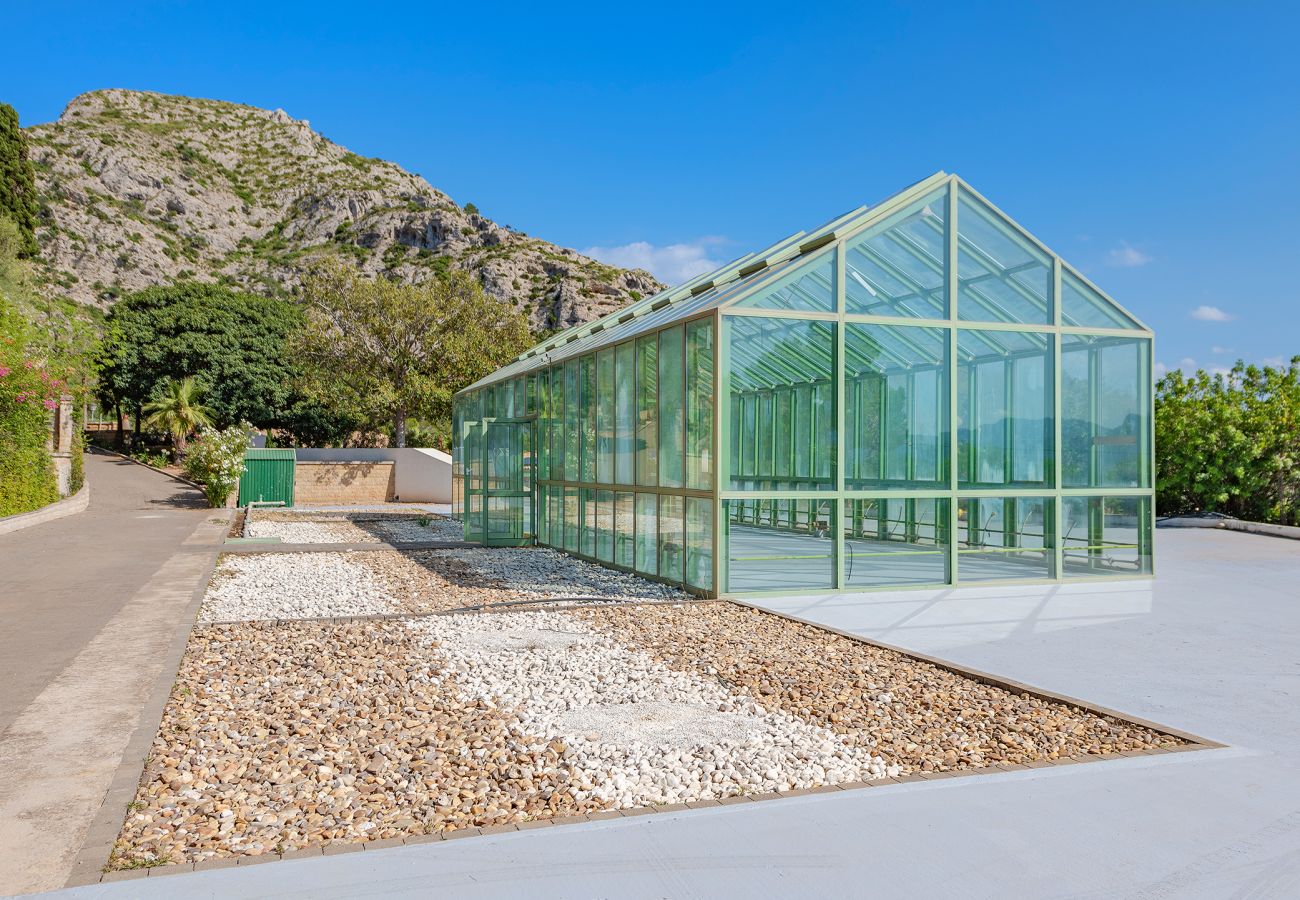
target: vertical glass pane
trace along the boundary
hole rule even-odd
[[[1062,275],[1062,323],[1066,325],[1091,328],[1110,328],[1135,329],[1141,327],[1116,306],[1068,270],[1063,268]]]
[[[708,489],[712,487],[712,452],[714,406],[713,393],[713,323],[707,320],[692,323],[687,326],[687,399],[686,486],[695,489]]]
[[[848,242],[845,252],[845,295],[847,313],[940,319],[947,317],[947,299],[944,277],[946,250],[947,189],[946,185]]]
[[[596,480],[602,483],[612,483],[614,479],[615,431],[615,350],[611,347],[600,351],[597,355],[597,387],[596,391],[597,409],[596,437],[597,447],[597,463]]]
[[[958,432],[959,480],[963,486],[998,486],[1051,487],[1054,479],[1054,445],[1052,344],[1048,335],[1029,332],[960,330],[958,334],[959,361],[957,410]]]
[[[832,378],[835,349],[835,325],[829,322],[762,317],[726,316],[725,320],[731,360],[729,392],[732,408],[742,410],[739,419],[733,417],[731,440],[742,447],[739,469],[732,472],[731,488],[754,490],[800,489],[805,490],[835,490],[836,419]],[[777,479],[774,461],[779,450],[792,474]],[[775,402],[776,392],[792,393],[791,399],[783,404]],[[753,447],[753,462],[746,456]]]
[[[579,503],[579,492],[577,488],[565,487],[563,496],[564,512],[564,549],[575,552],[579,551],[579,526],[581,522]]]
[[[1144,338],[1064,335],[1062,339],[1062,450],[1063,484],[1067,487],[1150,487],[1149,458],[1151,420],[1150,403],[1150,341]]]
[[[826,251],[810,262],[774,267],[772,274],[774,279],[770,285],[759,290],[736,304],[736,308],[754,308],[796,311],[834,312],[835,293],[834,286],[834,252]]]
[[[685,385],[684,328],[680,325],[659,332],[658,365],[659,485],[663,487],[680,487],[684,486],[685,444]]]
[[[1015,579],[1049,579],[1053,577],[1053,553],[1055,532],[1051,520],[1054,507],[1052,498],[1003,498],[981,497],[958,500],[958,578],[961,582]]]
[[[760,499],[726,501],[724,505],[728,517],[726,570],[727,574],[727,591],[733,593],[834,587],[834,542],[830,536],[833,506],[832,500],[783,501]]]
[[[551,442],[551,457],[550,478],[557,481],[565,479],[566,442],[565,437],[566,412],[565,397],[565,369],[557,367],[551,370],[551,409],[550,414]]]
[[[630,485],[635,483],[634,468],[636,457],[634,442],[636,416],[634,343],[630,341],[619,345],[616,349],[616,430],[615,481],[620,484]]]
[[[659,575],[666,579],[678,581],[683,580],[685,550],[684,543],[683,498],[675,495],[662,495],[659,501],[659,513],[658,517],[659,533],[658,551],[659,555]]]
[[[657,336],[651,335],[638,339],[636,347],[637,367],[636,476],[637,484],[653,486],[657,484],[658,468],[658,448],[657,397],[658,393]]]
[[[685,501],[686,505],[686,571],[685,580],[690,585],[707,590],[712,588],[712,513],[715,502],[710,498],[687,497]]]
[[[617,492],[615,496],[615,511],[614,515],[615,529],[615,544],[614,563],[632,569],[635,563],[635,523],[634,494],[630,492]]]
[[[851,489],[870,487],[913,488],[944,484],[948,481],[948,383],[948,329],[849,323],[845,335],[846,456],[849,461],[845,484]]]
[[[1015,226],[964,190],[959,188],[957,221],[958,233],[958,314],[961,320],[1046,324],[1052,324],[1053,306],[1051,299],[1052,266],[1050,258]]]
[[[845,583],[847,587],[882,587],[949,583],[950,579],[948,560],[949,499],[905,499],[875,498],[844,501]]]
[[[636,528],[635,569],[640,572],[651,575],[657,574],[658,524],[657,496],[653,494],[636,494],[635,505]]]
[[[596,557],[605,562],[612,562],[614,558],[614,507],[613,492],[606,490],[597,491],[597,515],[596,526],[597,530],[596,549]]]
[[[546,480],[550,478],[551,453],[550,442],[550,374],[548,369],[539,373],[534,381],[537,437],[537,451],[536,470],[538,479]]]
[[[577,359],[569,359],[565,365],[565,420],[564,481],[579,482],[581,471],[581,435],[579,363]]]
[[[596,382],[595,359],[594,355],[582,356],[580,362],[581,392],[582,400],[581,404],[580,421],[582,452],[581,479],[586,482],[594,482],[596,478],[596,425],[597,399],[595,395]]]
[[[579,552],[593,558],[596,554],[596,520],[597,516],[596,491],[588,489],[582,489],[580,493],[581,508],[580,510],[581,520]]]
[[[1065,497],[1063,501],[1063,521],[1062,525],[1063,573],[1065,577],[1110,576],[1150,574],[1152,570],[1150,497]]]

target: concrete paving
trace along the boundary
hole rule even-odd
[[[212,514],[197,490],[126,460],[93,452],[86,455],[86,471],[93,490],[87,511],[0,537],[0,769],[0,893],[48,889],[63,885],[153,690],[190,597],[213,553],[178,550]]]
[[[64,897],[475,897],[581,897],[928,896],[1081,898],[1290,897],[1300,895],[1300,727],[1295,696],[1300,677],[1300,542],[1217,531],[1169,531],[1158,534],[1157,580],[1068,586],[788,598],[765,605],[1125,711],[1227,743],[1227,748],[950,779],[549,828],[438,843],[222,869],[92,885],[63,893]]]

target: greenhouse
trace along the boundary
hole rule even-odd
[[[956,176],[939,173],[873,206],[863,207],[598,320],[563,331],[456,395],[453,414],[455,511],[469,540],[495,545],[544,545],[710,596],[845,591],[1149,576],[1152,571],[1153,485],[1151,331]]]

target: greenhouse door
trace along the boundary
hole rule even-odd
[[[480,444],[481,454],[475,474],[481,478],[482,494],[471,507],[481,509],[481,527],[466,527],[467,539],[476,539],[489,546],[517,546],[532,545],[535,536],[533,520],[532,433],[532,420],[488,420],[484,421]]]

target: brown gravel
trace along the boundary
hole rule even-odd
[[[514,716],[485,704],[457,700],[452,686],[430,683],[440,666],[439,656],[400,621],[330,625],[308,622],[279,625],[258,622],[200,627],[194,632],[137,793],[110,863],[115,868],[290,850],[337,841],[353,842],[572,814],[602,808],[595,802],[575,803],[565,789],[572,766],[561,741],[545,745],[522,732]]]
[[[383,583],[405,612],[418,613],[438,612],[482,604],[498,603],[526,599],[523,595],[506,588],[500,580],[485,576],[453,555],[415,551],[370,551],[351,555],[349,559],[366,567]]]
[[[881,757],[909,772],[944,771],[1181,745],[1183,740],[1128,722],[1026,694],[1015,694],[919,660],[736,604],[719,602],[687,606],[609,607],[582,610],[574,614],[618,636],[627,645],[648,651],[673,669],[713,673],[727,686],[874,748]]]

